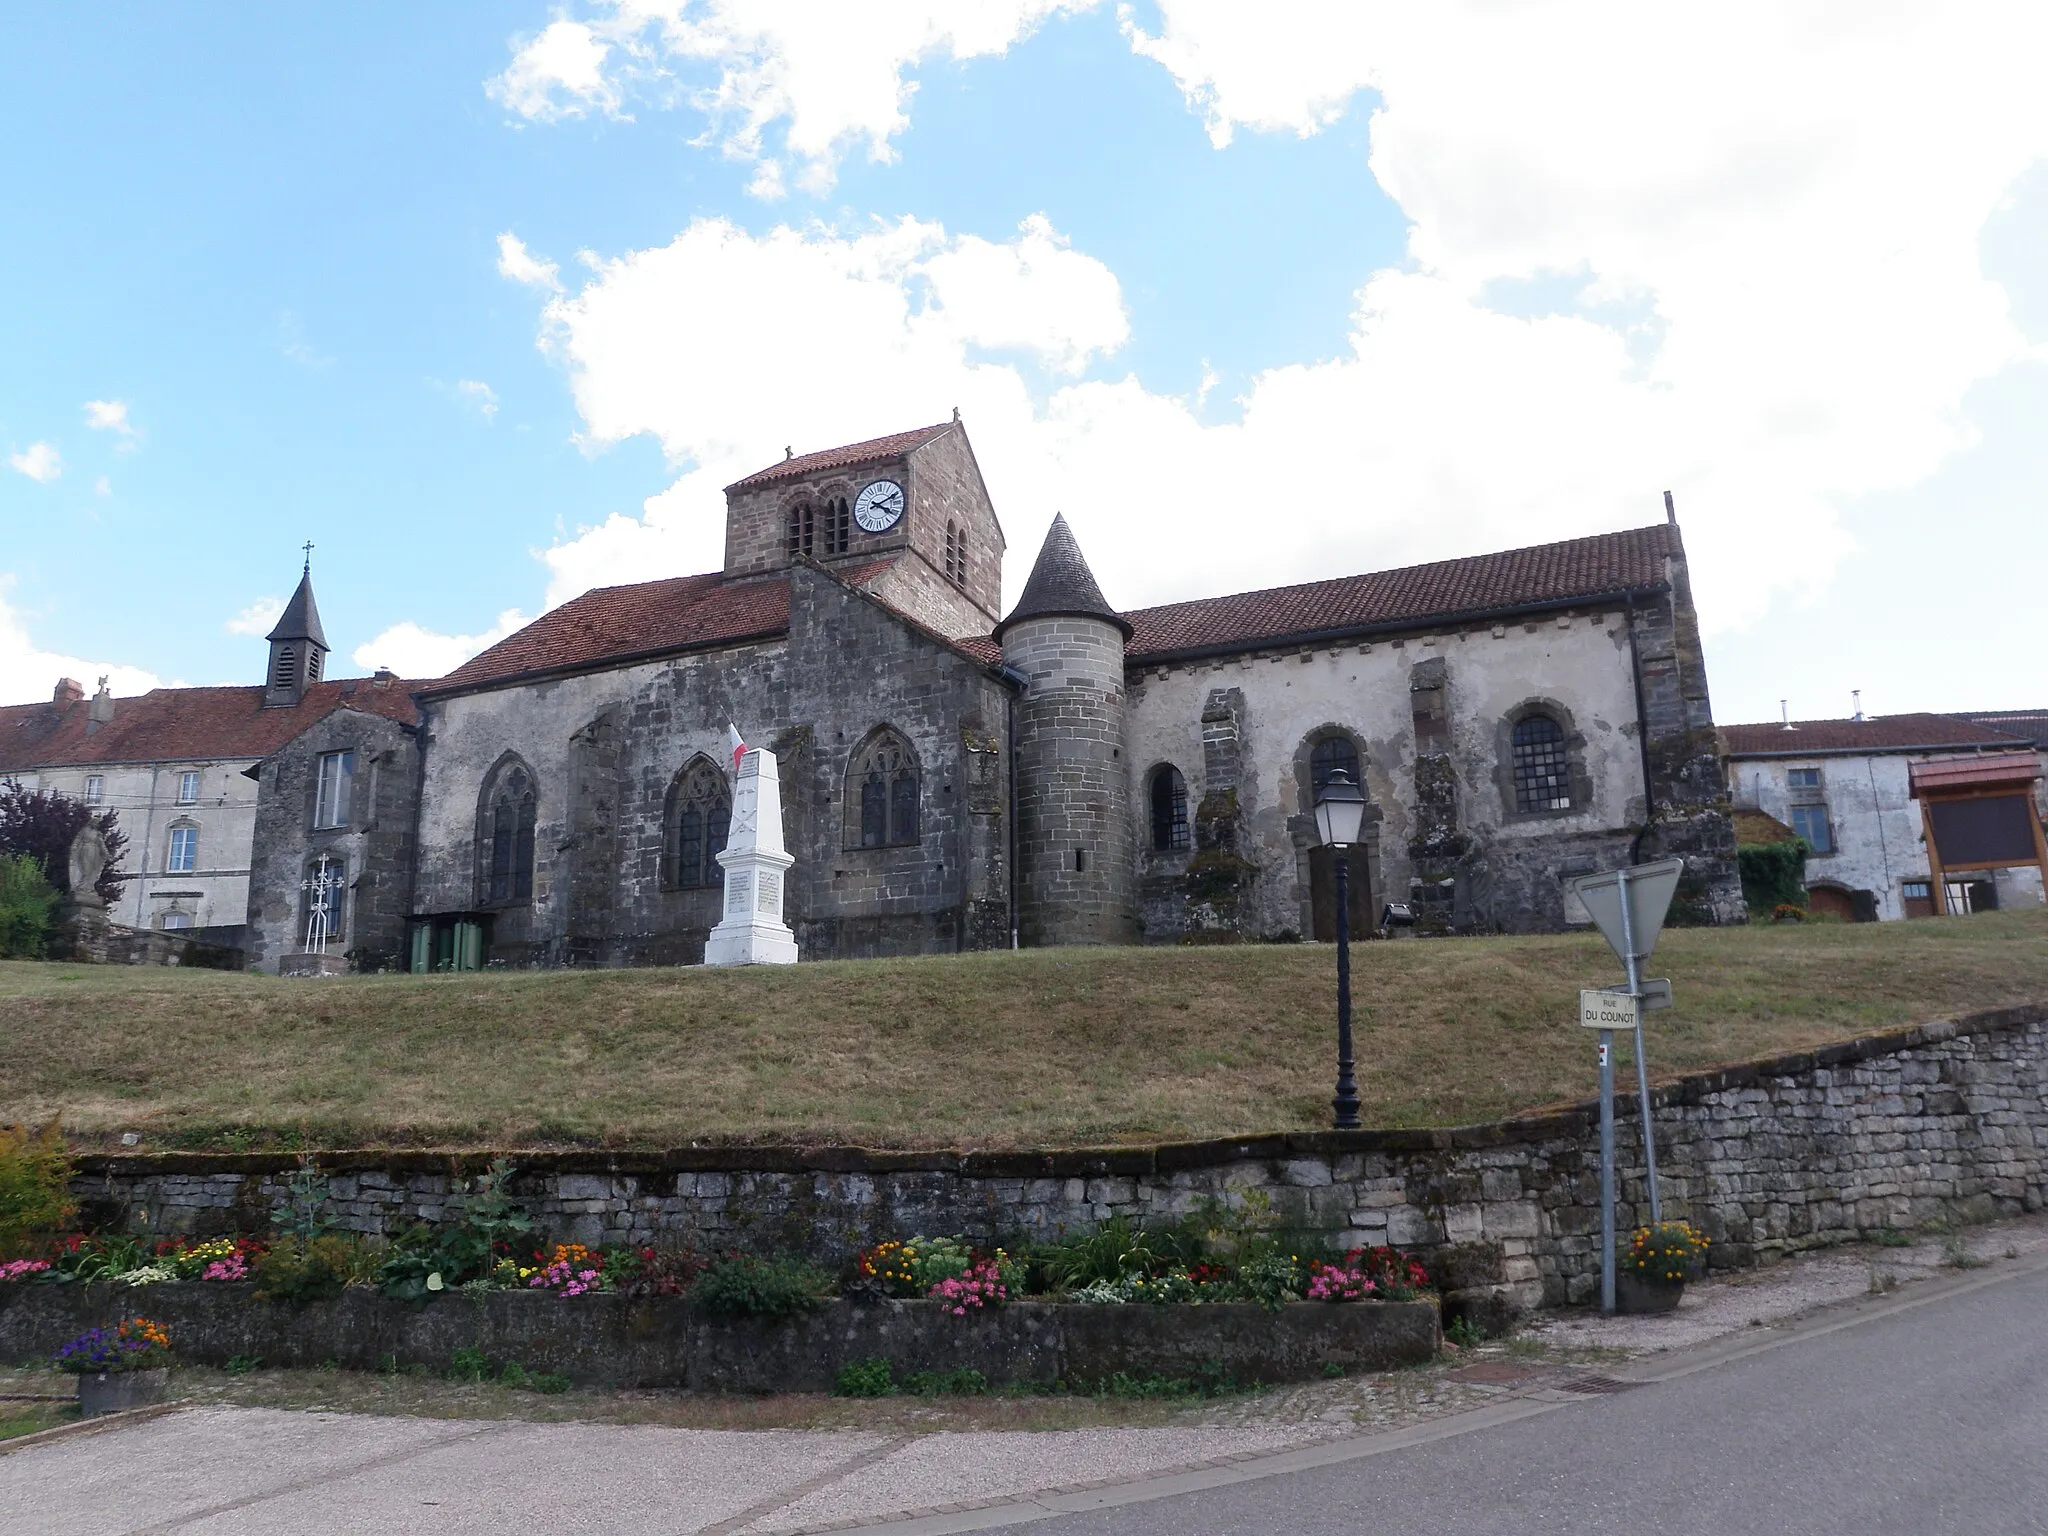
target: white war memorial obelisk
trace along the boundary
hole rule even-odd
[[[796,963],[799,951],[793,934],[782,918],[785,874],[794,861],[784,848],[777,762],[773,752],[744,745],[736,728],[729,728],[735,779],[727,846],[716,856],[725,871],[725,895],[722,918],[708,935],[704,963],[710,966]]]

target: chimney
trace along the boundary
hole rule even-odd
[[[1782,729],[1786,731],[1792,731],[1797,728],[1789,721],[1789,701],[1781,698]]]
[[[102,676],[98,681],[98,690],[90,702],[88,715],[87,734],[90,735],[113,720],[115,702],[110,690],[107,676]]]
[[[78,681],[69,677],[61,677],[53,690],[52,701],[53,708],[61,711],[77,703],[82,702],[85,696],[82,687]]]
[[[1667,489],[1663,494],[1665,508],[1667,515],[1667,522],[1669,526],[1676,527],[1677,523],[1673,493]]]
[[[1865,717],[1860,702],[1860,689],[1852,690],[1853,713],[1851,718],[1856,722],[1863,722]]]
[[[381,666],[375,669],[372,680],[374,686],[380,689],[387,689],[396,679],[396,675],[390,668]]]

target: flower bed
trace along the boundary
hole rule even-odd
[[[599,1291],[568,1302],[540,1291],[500,1291],[420,1307],[359,1286],[302,1307],[260,1300],[247,1283],[164,1282],[149,1287],[149,1314],[177,1339],[180,1361],[221,1366],[235,1360],[304,1369],[329,1363],[372,1372],[421,1365],[447,1371],[461,1351],[594,1385],[750,1392],[832,1390],[846,1365],[880,1358],[902,1373],[975,1370],[990,1384],[1093,1385],[1118,1375],[1184,1377],[1210,1372],[1247,1382],[1314,1380],[1331,1371],[1380,1371],[1428,1361],[1439,1347],[1438,1313],[1433,1300],[1342,1306],[1295,1304],[1273,1312],[1252,1303],[1144,1307],[1075,1305],[1028,1300],[960,1317],[938,1302],[833,1298],[808,1311],[768,1319],[709,1312],[686,1297],[635,1297]],[[105,1283],[75,1286],[16,1286],[0,1291],[0,1360],[45,1362],[69,1339],[118,1319],[135,1303],[132,1289]]]
[[[735,1252],[711,1259],[682,1250],[546,1242],[507,1194],[512,1169],[501,1161],[456,1199],[450,1219],[375,1241],[333,1229],[317,1171],[302,1170],[266,1236],[146,1242],[124,1235],[64,1238],[0,1269],[0,1347],[17,1356],[56,1319],[96,1318],[146,1287],[152,1311],[181,1306],[192,1359],[264,1358],[278,1363],[437,1364],[459,1348],[588,1379],[726,1387],[828,1385],[846,1360],[883,1358],[907,1370],[975,1370],[991,1382],[1099,1381],[1119,1372],[1166,1375],[1213,1368],[1252,1381],[1426,1359],[1436,1346],[1437,1310],[1420,1263],[1389,1248],[1334,1252],[1314,1233],[1280,1231],[1259,1197],[1209,1204],[1170,1226],[1140,1229],[1117,1219],[1063,1241],[1011,1251],[948,1235],[885,1241],[859,1253],[848,1274],[837,1277],[798,1257]]]

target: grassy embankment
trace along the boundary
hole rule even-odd
[[[232,973],[0,963],[0,1121],[57,1114],[81,1141],[108,1145],[132,1129],[145,1146],[679,1144],[700,1141],[999,1147],[1177,1139],[1318,1127],[1326,1122],[1333,1053],[1333,952],[1317,946],[1043,951],[757,969],[485,974],[288,981]],[[1819,925],[1667,932],[1650,971],[1673,978],[1678,1007],[1652,1017],[1651,1067],[1662,1076],[2004,1004],[2048,1000],[2048,911],[1876,926]],[[1619,969],[1596,936],[1367,944],[1353,951],[1366,1124],[1392,1126],[1467,1124],[1593,1093],[1591,1039],[1574,1024],[1576,987],[1611,981]]]

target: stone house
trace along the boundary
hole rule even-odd
[[[137,697],[116,699],[104,685],[88,700],[75,680],[59,680],[50,702],[0,708],[0,776],[114,811],[129,844],[121,869],[129,877],[107,917],[123,927],[181,933],[239,950],[249,943],[252,914],[274,908],[276,898],[265,891],[264,863],[276,859],[276,827],[258,781],[258,766],[337,714],[378,717],[387,722],[412,719],[411,684],[384,673],[373,679],[323,680],[327,649],[308,571],[272,633],[264,683],[248,686],[156,689]],[[391,893],[402,908],[402,885]]]
[[[1773,818],[1808,843],[1805,878],[1811,910],[1849,920],[1887,920],[2035,905],[2044,901],[2040,869],[2021,865],[1955,875],[1934,891],[1923,807],[1916,795],[1915,772],[1927,765],[2031,756],[2035,770],[2036,816],[2042,803],[2039,770],[2048,766],[2048,754],[2010,727],[2020,716],[1977,716],[1922,713],[1725,726],[1720,734],[1727,779],[1739,813],[1752,810]]]

